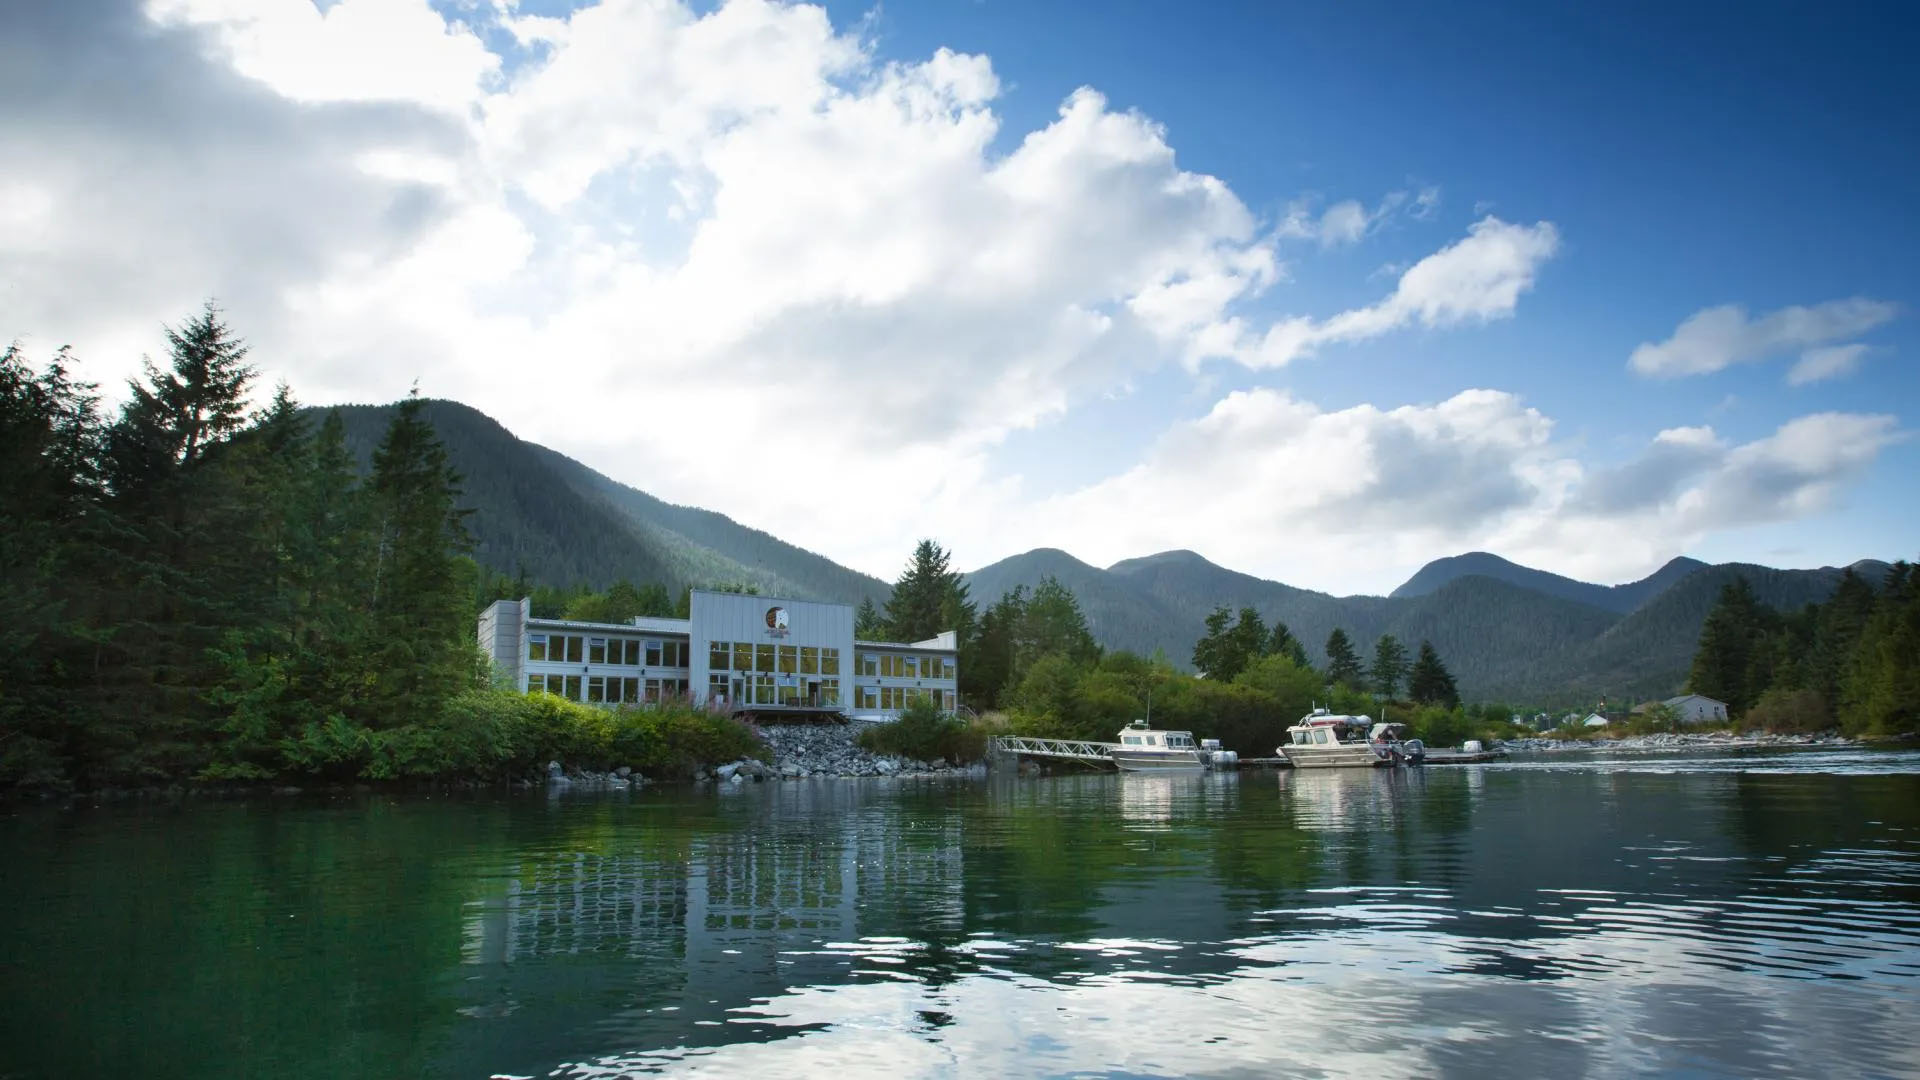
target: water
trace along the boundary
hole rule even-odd
[[[1698,755],[1559,755],[1478,767],[1165,777],[1093,776],[977,782],[797,782],[610,796],[438,799],[373,797],[18,811],[0,823],[0,1076],[592,1077],[661,1072],[875,1075],[1584,1076],[1589,1074],[1920,1076],[1920,753],[1848,751]]]

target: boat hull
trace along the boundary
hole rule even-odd
[[[1138,772],[1201,771],[1205,769],[1205,764],[1195,751],[1160,751],[1142,750],[1131,747],[1117,747],[1110,754],[1120,771]]]
[[[1347,744],[1330,746],[1281,746],[1280,752],[1294,768],[1366,768],[1390,766],[1395,763],[1391,756],[1381,757],[1371,746],[1364,744]]]

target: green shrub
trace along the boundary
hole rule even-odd
[[[858,744],[871,752],[899,756],[922,761],[944,759],[956,763],[977,761],[985,756],[987,737],[985,729],[972,726],[956,717],[942,713],[928,701],[917,701],[904,710],[896,721],[868,728],[857,735]]]
[[[1834,719],[1825,699],[1818,691],[1809,689],[1789,690],[1776,687],[1766,690],[1746,715],[1747,725],[1778,733],[1811,733],[1835,727]]]

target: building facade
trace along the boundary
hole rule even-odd
[[[734,711],[772,714],[828,712],[875,720],[892,718],[916,699],[925,698],[947,712],[957,707],[957,649],[954,631],[915,643],[854,640],[854,611],[849,605],[694,590],[687,619],[637,617],[628,625],[531,618],[529,600],[495,602],[479,616],[479,644],[495,666],[523,691],[544,691],[595,704],[639,704],[679,698]]]

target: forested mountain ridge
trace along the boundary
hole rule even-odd
[[[422,413],[445,444],[451,464],[461,475],[475,557],[484,567],[544,584],[604,587],[617,580],[679,586],[724,583],[748,584],[769,595],[856,603],[865,598],[886,599],[888,585],[711,511],[674,505],[620,483],[556,451],[520,439],[485,414],[455,401],[429,400]],[[397,406],[340,405],[348,442],[363,467]]]
[[[1829,596],[1842,575],[1841,569],[1781,570],[1741,564],[1713,565],[1677,558],[1646,579],[1620,587],[1594,585],[1518,566],[1496,556],[1436,561],[1445,571],[1496,563],[1513,570],[1498,577],[1474,573],[1430,574],[1413,595],[1336,597],[1225,569],[1190,551],[1173,551],[1121,561],[1103,571],[1050,548],[1002,560],[968,575],[976,600],[985,605],[1016,584],[1032,587],[1047,571],[1069,582],[1089,614],[1089,625],[1104,646],[1148,653],[1161,648],[1174,663],[1186,665],[1207,613],[1219,606],[1255,608],[1266,621],[1284,621],[1316,664],[1323,664],[1326,637],[1337,626],[1363,647],[1388,632],[1405,642],[1433,641],[1469,699],[1551,702],[1599,697],[1650,697],[1679,691],[1702,624],[1722,583],[1744,574],[1763,603],[1788,611]],[[1888,564],[1863,560],[1852,568],[1877,583]],[[1568,585],[1545,591],[1525,584],[1545,579]]]
[[[1523,566],[1488,552],[1471,552],[1430,561],[1389,595],[1393,598],[1410,598],[1428,594],[1459,578],[1474,575],[1498,579],[1519,586],[1625,615],[1694,572],[1710,564],[1684,556],[1674,558],[1651,575],[1638,581],[1612,586],[1598,585]]]

